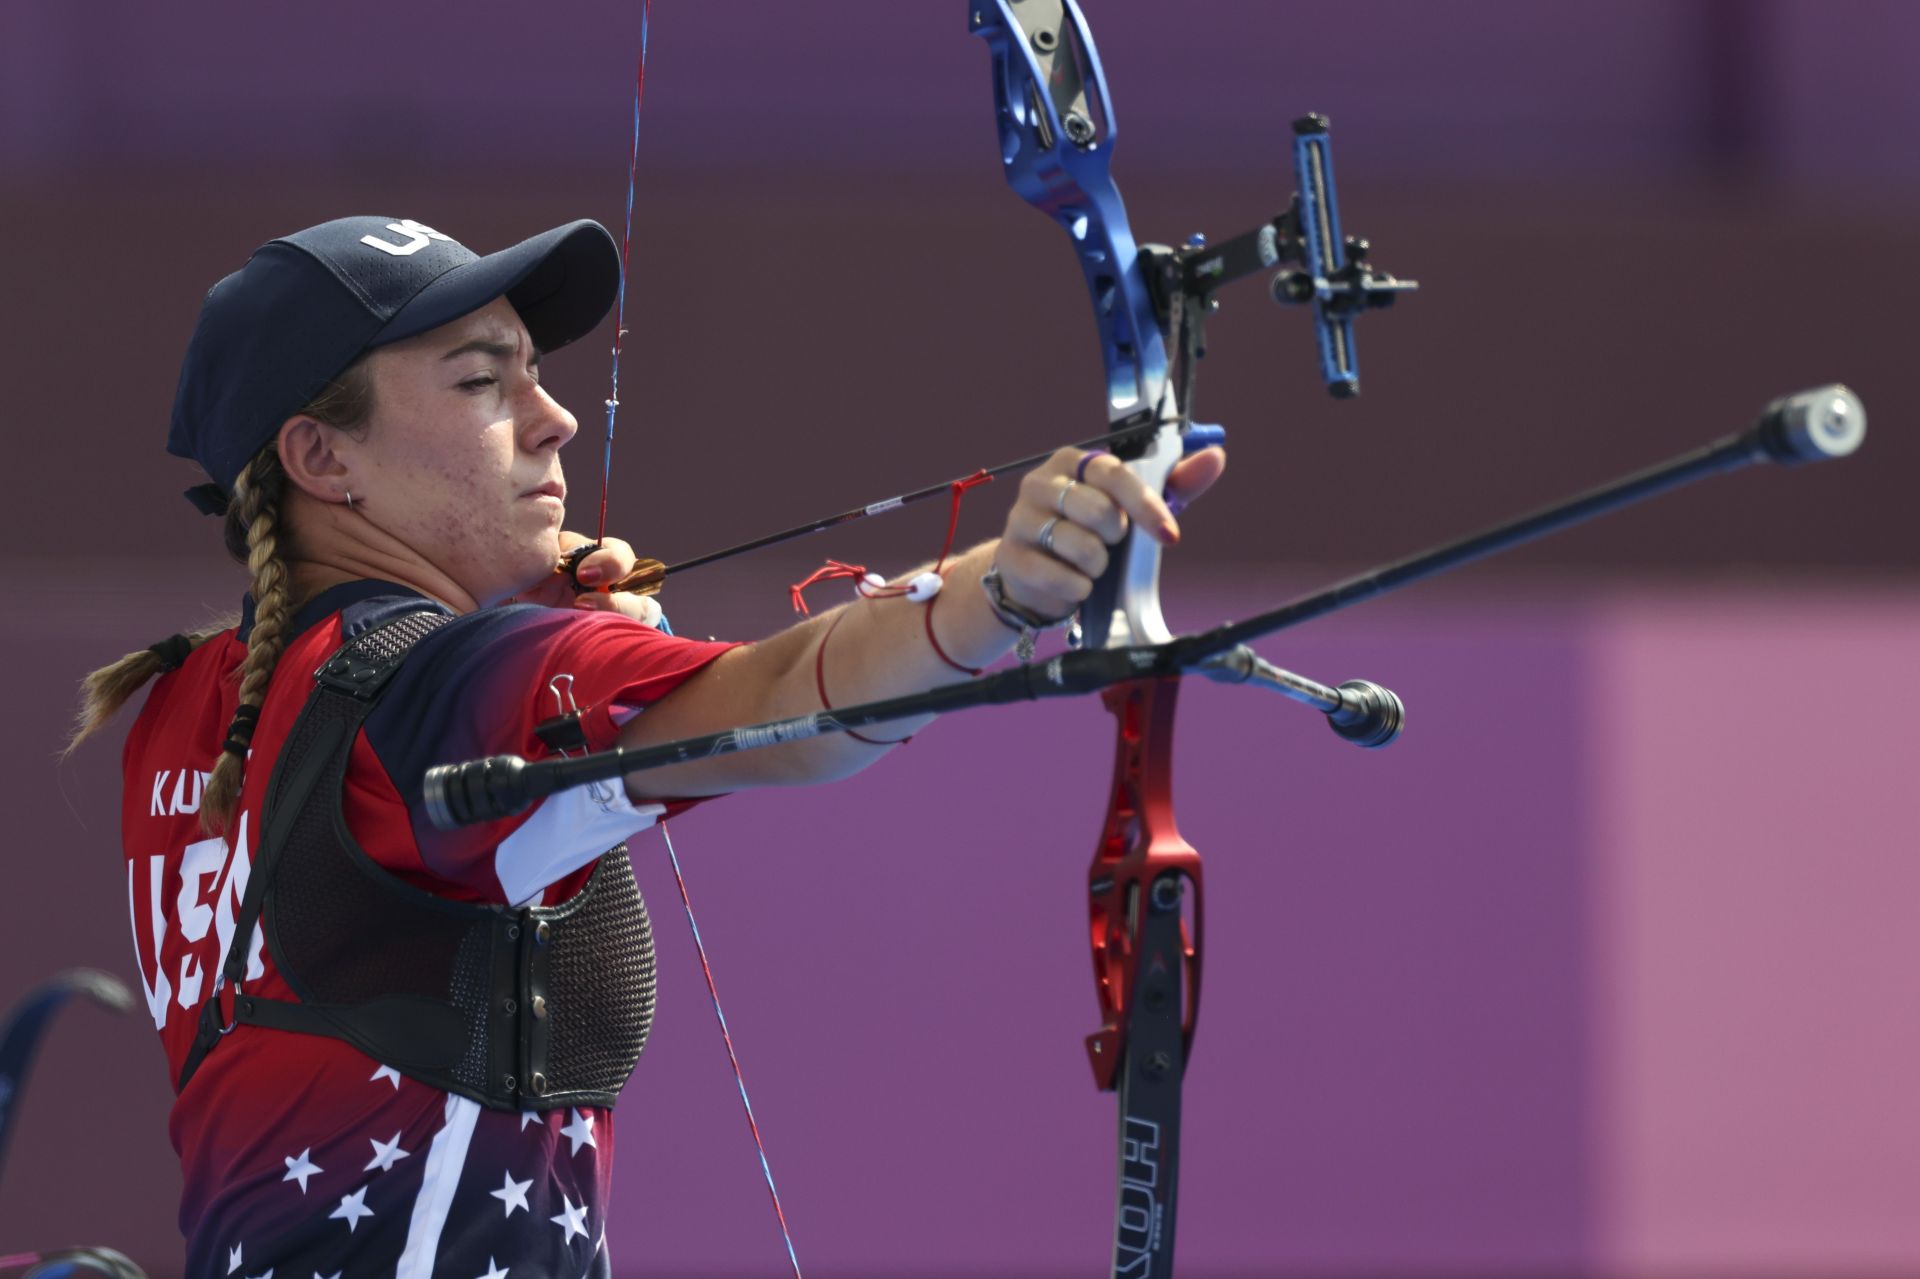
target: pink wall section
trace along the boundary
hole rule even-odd
[[[1789,594],[1707,590],[1688,596],[1620,599],[1594,619],[1590,731],[1595,744],[1595,1024],[1599,1234],[1610,1269],[1619,1274],[1920,1273],[1920,936],[1920,755],[1912,735],[1920,716],[1920,600],[1833,592]]]

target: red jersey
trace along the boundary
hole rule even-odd
[[[494,1111],[409,1078],[337,1040],[242,1025],[219,1042],[175,1101],[169,1128],[186,1177],[180,1216],[190,1275],[281,1276],[606,1274],[605,1229],[612,1158],[612,1115],[598,1108],[519,1113]],[[548,755],[533,728],[577,702],[590,749],[613,746],[620,726],[731,646],[676,638],[616,614],[508,605],[461,616],[421,640],[392,679],[354,743],[341,800],[347,824],[369,858],[411,883],[452,899],[516,904],[559,903],[580,889],[601,852],[684,805],[632,805],[619,785],[557,793],[520,816],[444,833],[426,819],[420,783],[430,765],[496,754]],[[199,826],[200,795],[233,719],[249,621],[208,641],[154,685],[125,745],[122,825],[134,943],[147,1002],[176,1080],[230,943],[261,829],[261,806],[276,754],[313,688],[313,673],[348,638],[423,604],[420,595],[389,583],[356,581],[327,590],[299,611],[264,700],[230,837],[208,837]],[[243,989],[270,998],[293,999],[255,927]]]

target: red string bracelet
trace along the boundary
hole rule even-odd
[[[846,614],[843,610],[829,626],[816,651],[816,688],[824,708],[830,712],[834,709],[827,694],[824,682],[824,655],[827,644]],[[886,747],[911,741],[912,735],[899,739],[875,739],[848,728],[843,734],[865,744]]]
[[[984,668],[973,668],[962,664],[952,658],[943,648],[936,637],[933,625],[933,610],[939,596],[935,595],[934,599],[929,600],[924,611],[924,622],[926,635],[934,652],[946,665],[969,676],[979,676]]]

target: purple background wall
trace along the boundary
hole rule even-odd
[[[1201,686],[1184,695],[1179,807],[1213,885],[1206,1011],[1190,1082],[1182,1273],[1740,1275],[1919,1272],[1915,883],[1909,725],[1918,710],[1910,332],[1920,10],[1896,3],[1344,4],[1333,17],[1303,4],[1228,0],[1092,5],[1122,129],[1117,171],[1144,237],[1234,233],[1285,200],[1284,121],[1308,108],[1335,119],[1348,221],[1428,291],[1365,329],[1366,398],[1335,407],[1313,386],[1307,329],[1251,294],[1227,297],[1199,402],[1233,430],[1234,474],[1193,516],[1168,588],[1185,623],[1211,621],[1734,429],[1775,393],[1842,377],[1873,410],[1869,452],[1847,467],[1728,480],[1263,647],[1317,678],[1375,677],[1408,697],[1413,728],[1389,753],[1361,756],[1277,699]],[[12,300],[0,328],[18,470],[5,517],[17,603],[3,614],[14,909],[0,938],[0,1002],[69,963],[130,973],[109,743],[49,764],[80,672],[233,602],[241,585],[175,492],[195,477],[158,448],[178,356],[203,289],[270,235],[351,210],[417,217],[487,249],[581,213],[619,221],[636,5],[471,3],[442,15],[369,4],[82,7],[30,0],[0,11],[0,243]],[[840,10],[663,2],[654,13],[614,526],[668,558],[1097,430],[1085,301],[1056,234],[1002,188],[992,157],[984,56],[955,3]],[[820,792],[743,796],[689,818],[678,837],[802,1252],[813,1274],[1084,1273],[1099,1263],[1110,1210],[1111,1103],[1090,1090],[1078,1040],[1092,1025],[1080,892],[1110,749],[1105,716],[1091,703],[955,719],[868,775]],[[622,1112],[617,1262],[631,1274],[774,1273],[781,1258],[669,880],[650,840],[641,865],[663,941],[666,991],[658,1032]],[[86,1238],[116,1242],[168,1274],[175,1190],[158,1053],[144,1027],[83,1010],[56,1027],[0,1186],[0,1250]],[[689,575],[668,600],[682,629],[750,636],[778,626],[792,558]],[[937,546],[939,515],[923,511],[806,550],[897,566]],[[551,381],[593,431],[605,375],[603,338],[556,356]],[[990,533],[1003,496],[975,498],[967,532]]]

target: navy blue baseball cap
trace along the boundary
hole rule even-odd
[[[223,513],[238,475],[289,418],[366,351],[427,332],[504,297],[514,306],[539,351],[549,352],[591,332],[617,297],[621,273],[619,252],[610,233],[594,220],[577,220],[490,255],[479,256],[440,232],[410,219],[361,216],[330,221],[269,242],[208,292],[185,355],[172,413],[167,452],[199,462],[213,481],[186,493],[196,506],[211,514]]]

